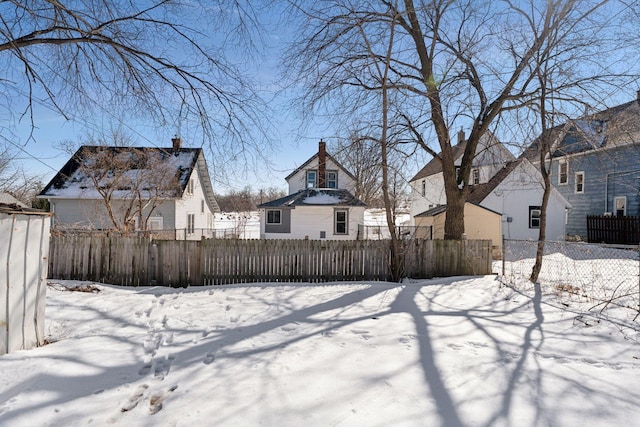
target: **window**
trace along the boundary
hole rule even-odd
[[[187,213],[187,234],[189,235],[194,234],[195,230],[195,213]]]
[[[576,172],[575,177],[575,193],[584,193],[584,172]]]
[[[333,171],[327,171],[327,178],[326,187],[328,188],[337,189],[338,187],[338,176],[337,172]]]
[[[529,228],[540,228],[540,220],[541,210],[539,206],[529,206]]]
[[[194,179],[192,178],[191,177],[187,185],[186,194],[189,195],[193,195],[194,193]]]
[[[620,196],[614,198],[615,216],[625,216],[626,214],[626,205],[627,200],[626,196]]]
[[[348,234],[348,210],[334,210],[334,234],[344,235]]]
[[[205,213],[205,202],[203,198],[201,201],[201,213]]]
[[[426,196],[426,180],[423,179],[421,183],[421,193],[423,197]]]
[[[476,185],[480,183],[480,175],[479,170],[478,168],[474,168],[473,170],[472,168],[472,181],[471,181],[473,185]]]
[[[147,224],[147,229],[150,230],[162,230],[163,228],[163,218],[161,217],[152,217],[148,219]]]
[[[315,170],[308,170],[306,173],[306,188],[314,188],[316,187],[317,177],[317,171]]]
[[[281,210],[267,210],[266,215],[266,223],[269,224],[281,224]]]
[[[568,164],[566,160],[559,160],[558,167],[558,185],[566,185],[568,182]]]

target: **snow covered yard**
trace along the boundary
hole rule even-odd
[[[95,285],[100,292],[69,292],[64,289],[87,283],[59,282],[48,287],[47,331],[53,344],[0,357],[0,425],[21,426],[140,425],[169,426],[220,425],[257,426],[517,426],[638,425],[640,421],[640,329],[637,323],[603,321],[582,312],[578,301],[566,309],[553,295],[521,294],[500,285],[494,276],[426,280],[405,283],[255,284],[182,289],[160,288],[129,288]]]

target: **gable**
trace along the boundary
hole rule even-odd
[[[159,188],[164,191],[163,198],[179,198],[184,192],[193,171],[201,154],[201,149],[189,148],[170,149],[135,147],[116,147],[82,146],[77,151],[39,194],[40,198],[60,198],[97,199],[101,197],[96,188],[95,182],[102,188],[112,188],[113,199],[127,198],[134,188],[149,196]]]
[[[514,160],[514,156],[491,132],[487,132],[480,138],[472,164],[475,167],[490,165],[502,164],[509,161]],[[409,181],[411,182],[431,176],[442,172],[442,163],[440,157],[434,157]],[[468,141],[465,140],[452,147],[452,153],[455,165],[459,165]]]

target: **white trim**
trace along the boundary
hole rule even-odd
[[[569,169],[568,161],[565,159],[559,159],[558,162],[558,185],[568,185]],[[565,168],[564,175],[564,183],[562,180],[563,174],[561,170],[562,166],[566,167]]]
[[[583,194],[585,191],[585,172],[583,171],[577,171],[579,172],[575,172],[574,179],[574,192],[577,194]],[[581,180],[581,188],[579,191],[578,186],[578,181],[579,181],[578,177],[581,177],[580,182]]]
[[[265,224],[270,225],[281,225],[282,223],[282,210],[280,209],[266,209],[265,216]],[[278,217],[279,221],[277,222],[270,222],[269,219],[269,212],[278,212]]]

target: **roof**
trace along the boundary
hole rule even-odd
[[[474,161],[472,162],[474,166],[492,164],[499,164],[514,159],[513,155],[497,138],[492,132],[488,131],[481,136],[474,157]],[[436,157],[432,158],[414,177],[410,179],[410,182],[430,176],[442,172],[442,162],[441,162],[440,154]],[[467,144],[467,140],[463,140],[456,145],[452,147],[452,154],[454,162],[463,156]]]
[[[5,192],[0,192],[0,203],[7,204],[15,204],[22,207],[28,207],[27,205],[21,202],[9,193]]]
[[[568,155],[587,152],[598,149],[607,149],[627,145],[640,144],[640,98],[596,113],[583,116],[554,127],[545,132],[553,142],[552,157],[562,157]],[[537,137],[531,145],[520,155],[532,161],[539,161],[541,135]]]
[[[201,148],[174,148],[90,146],[81,146],[40,193],[39,198],[101,199],[94,183],[94,178],[101,185],[116,185],[120,186],[112,192],[115,199],[129,198],[133,185],[142,190],[144,197],[155,196],[159,190],[163,192],[162,197],[171,198],[179,198],[183,195],[193,171],[197,170],[200,175],[207,202],[213,211],[220,211],[215,200],[207,167]],[[123,172],[114,173],[117,167],[113,165],[118,163]]]
[[[14,203],[6,203],[0,202],[0,213],[9,214],[39,215],[49,216],[53,214],[52,213],[38,209],[29,208],[21,204],[21,205]]]
[[[307,161],[297,168],[287,176],[285,178],[287,181],[296,174],[300,171],[303,170],[319,156],[317,152],[316,154],[311,157]],[[355,180],[355,176],[345,168],[332,156],[328,153],[326,153],[326,159],[331,161],[335,164],[346,174],[351,178]]]
[[[342,189],[305,189],[275,200],[258,205],[258,208],[267,208],[282,207],[293,208],[297,206],[345,206],[349,207],[354,206],[359,206],[366,207],[366,204],[351,194],[348,190]]]
[[[433,157],[414,177],[409,180],[411,182],[420,179],[442,172],[442,162],[440,157]],[[454,161],[461,157],[463,155],[466,144],[466,140],[452,147],[452,153]]]
[[[501,183],[506,179],[509,175],[524,159],[518,159],[513,161],[506,163],[503,168],[498,171],[487,183],[472,185],[466,200],[474,204],[479,204]]]
[[[431,217],[439,215],[446,212],[447,206],[445,205],[440,205],[423,212],[416,215],[413,217]],[[501,213],[497,212],[493,210],[480,205],[480,204],[472,202],[468,200],[466,202],[490,212],[501,216]]]

